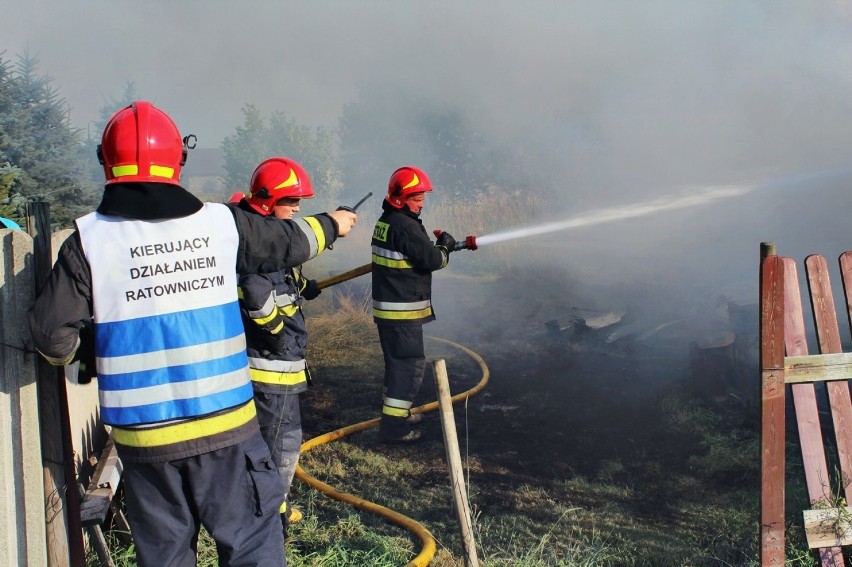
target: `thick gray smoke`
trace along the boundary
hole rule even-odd
[[[503,1],[391,3],[385,1],[284,3],[267,0],[247,3],[192,0],[176,3],[119,1],[72,3],[56,0],[18,1],[14,17],[0,20],[0,36],[7,59],[28,49],[71,105],[73,123],[84,129],[97,118],[100,106],[132,80],[141,94],[168,110],[184,130],[196,133],[202,146],[215,147],[242,122],[241,106],[254,102],[263,113],[282,110],[302,124],[335,128],[345,104],[387,86],[387,92],[415,93],[439,107],[456,109],[478,134],[495,147],[523,147],[526,164],[540,173],[537,182],[560,189],[547,222],[558,222],[587,211],[643,203],[717,186],[760,185],[758,191],[710,204],[619,221],[533,239],[534,246],[551,246],[555,264],[595,282],[669,279],[681,281],[685,296],[699,286],[754,299],[759,241],[776,240],[782,253],[824,252],[831,257],[852,245],[845,228],[849,175],[844,173],[852,153],[852,44],[849,2],[756,1],[522,2]]]

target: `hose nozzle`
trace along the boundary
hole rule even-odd
[[[460,249],[477,250],[478,246],[476,240],[476,236],[472,235],[468,235],[470,236],[465,237],[464,241],[457,243],[456,248],[458,250]]]
[[[463,240],[456,241],[455,245],[452,247],[452,251],[458,251],[463,249],[474,250],[478,248],[476,241],[476,236],[470,235]],[[433,231],[435,236],[439,238],[443,234],[443,230],[437,229]]]

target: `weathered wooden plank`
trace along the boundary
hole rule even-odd
[[[828,477],[828,470],[818,412],[815,390],[813,384],[794,384],[791,389],[793,396],[809,498],[812,504],[824,499],[826,492],[825,483]],[[791,258],[784,258],[785,275],[785,342],[788,359],[795,357],[802,357],[808,354],[801,293],[799,287],[797,267]]]
[[[813,385],[798,384],[793,386],[794,396],[807,392],[803,397],[807,397],[807,401],[801,406],[795,406],[807,486],[811,504],[825,501],[827,495],[832,493],[828,483],[830,476],[826,462],[825,450]],[[799,347],[792,351],[788,349],[787,355],[806,355],[808,351],[805,336],[805,327],[797,274],[795,274],[796,306],[790,303],[786,304],[787,317],[792,317],[790,310],[795,309],[799,313],[796,315],[798,328],[796,332],[802,337],[795,342]],[[838,545],[820,549],[821,565],[840,567],[844,565],[842,550]]]
[[[842,353],[842,347],[826,258],[820,255],[810,255],[805,261],[818,341],[821,354]],[[842,477],[846,479],[852,478],[852,403],[848,382],[844,381],[831,381],[826,384],[831,410],[838,453],[838,459]],[[847,501],[850,495],[846,493],[846,487],[842,486]]]
[[[111,436],[107,441],[82,501],[80,513],[83,526],[103,524],[109,511],[112,500],[118,489],[123,468]]]
[[[804,355],[800,356],[786,356],[785,361],[785,383],[796,383],[852,379],[852,353],[834,353],[830,354]]]
[[[846,306],[847,319],[852,330],[852,251],[847,251],[840,255],[839,260],[840,271]]]
[[[772,565],[783,566],[785,561],[784,530],[784,482],[785,436],[784,421],[785,417],[784,352],[784,264],[779,256],[768,256],[761,261],[760,278],[760,313],[761,387],[762,391],[761,404],[761,561],[762,565]]]
[[[834,546],[843,546],[852,545],[852,508],[848,507],[840,508],[826,508],[806,510],[803,511],[805,533],[808,545],[810,549]]]

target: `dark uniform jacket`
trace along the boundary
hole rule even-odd
[[[372,239],[372,289],[374,321],[380,325],[412,325],[426,323],[435,319],[431,301],[431,286],[432,272],[445,267],[448,261],[447,249],[436,246],[430,238],[420,219],[406,208],[396,209],[383,201],[383,213],[376,223]]]
[[[252,274],[239,277],[240,304],[245,330],[251,375],[255,390],[271,394],[301,393],[307,390],[309,375],[305,357],[308,344],[307,326],[301,307],[304,299],[300,294],[306,282],[299,269],[289,268],[268,274]]]

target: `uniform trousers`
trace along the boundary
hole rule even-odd
[[[137,563],[140,567],[195,567],[199,532],[202,524],[215,541],[221,567],[286,566],[283,535],[278,511],[285,497],[280,476],[261,434],[256,434],[240,443],[196,456],[159,463],[124,463],[124,482],[128,511],[128,519],[135,544]]]
[[[299,457],[302,440],[302,429],[299,394],[293,393],[272,394],[255,390],[254,396],[261,433],[270,450],[273,461],[278,468],[285,490],[285,494],[289,494]]]
[[[381,438],[392,439],[404,436],[411,431],[411,425],[407,420],[408,414],[405,409],[409,410],[421,386],[425,370],[425,355],[422,325],[378,325],[378,332],[385,363],[384,386],[384,399],[379,431]]]

